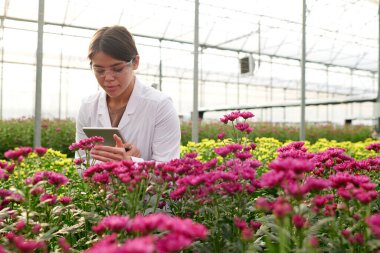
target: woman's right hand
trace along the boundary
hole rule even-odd
[[[113,137],[116,143],[116,147],[123,147],[125,151],[128,156],[141,157],[141,155],[140,150],[131,143],[125,142],[124,144],[121,139],[118,135],[114,134],[114,136]]]

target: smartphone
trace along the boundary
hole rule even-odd
[[[116,143],[113,137],[114,134],[118,135],[124,143],[125,141],[122,136],[119,129],[118,128],[108,127],[83,127],[83,130],[87,137],[100,136],[104,138],[104,142],[100,144],[110,146],[114,146],[117,144]]]

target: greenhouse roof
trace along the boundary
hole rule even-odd
[[[199,15],[200,24],[199,35],[199,41],[203,50],[208,50],[212,48],[252,54],[259,58],[265,56],[299,60],[301,56],[302,22],[302,1],[286,0],[237,0],[233,1],[221,0],[200,0]],[[93,29],[114,24],[125,25],[134,35],[191,44],[194,38],[194,1],[186,0],[111,0],[107,1],[97,0],[45,0],[45,24],[67,27],[65,33],[80,36],[89,36],[93,33]],[[378,34],[379,30],[378,13],[378,0],[307,0],[307,33],[306,49],[308,62],[320,63],[326,66],[337,66],[346,67],[353,70],[362,70],[374,73],[378,71]],[[37,30],[38,8],[39,0],[0,0],[0,13],[4,27],[12,27],[14,20],[32,21],[30,29]],[[88,29],[91,33],[85,34],[70,29],[70,27]]]

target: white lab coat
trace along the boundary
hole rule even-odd
[[[181,136],[179,118],[175,110],[170,97],[155,89],[144,85],[136,78],[135,85],[125,111],[121,119],[118,127],[125,141],[134,145],[140,150],[142,159],[146,161],[154,160],[160,162],[165,162],[175,158],[179,158],[180,152],[180,140]],[[76,122],[76,142],[87,137],[82,129],[84,126],[91,127],[111,127],[110,117],[108,111],[106,100],[106,93],[102,90],[84,99],[83,98]]]

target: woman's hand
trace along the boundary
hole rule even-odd
[[[123,143],[120,137],[115,134],[113,137],[114,137],[116,143],[115,147],[99,145],[95,145],[91,152],[90,152],[93,159],[98,160],[103,162],[112,161],[131,160],[131,156],[138,157],[142,156],[141,155],[140,150],[136,147],[130,143]]]

